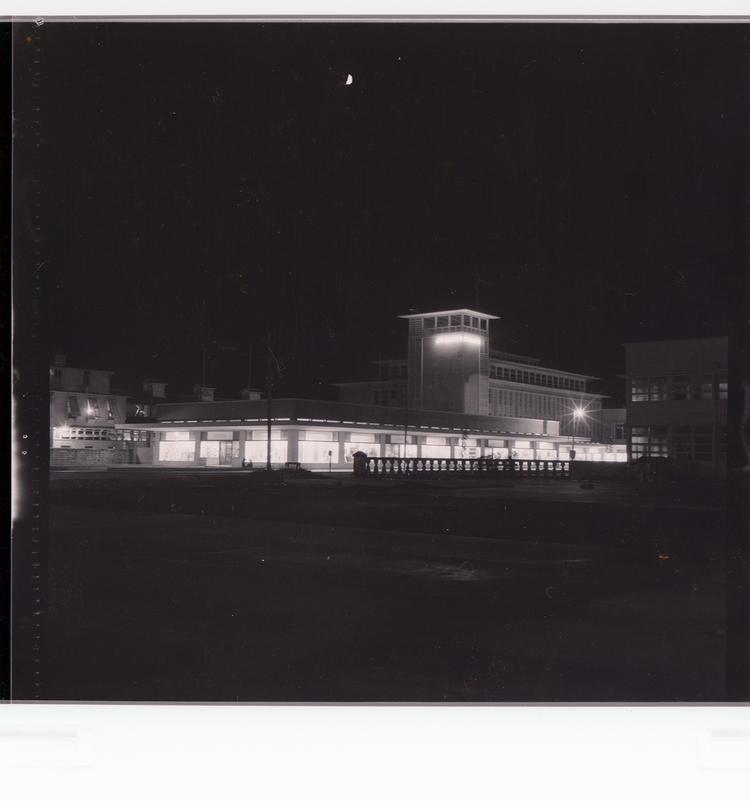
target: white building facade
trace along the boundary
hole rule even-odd
[[[489,347],[490,325],[496,317],[467,309],[408,315],[408,358],[378,362],[378,380],[340,384],[340,402],[299,399],[274,399],[271,405],[270,462],[277,467],[291,462],[309,469],[352,469],[354,452],[361,451],[372,457],[401,457],[443,459],[468,458],[567,460],[595,461],[611,462],[626,461],[625,444],[597,442],[602,395],[587,391],[587,384],[593,377],[540,366],[539,360],[493,351]],[[234,401],[157,404],[153,421],[138,428],[149,431],[153,464],[167,466],[240,467],[244,462],[265,466],[269,455],[268,408],[266,400],[250,399]]]
[[[115,426],[124,423],[126,416],[126,396],[111,393],[110,388],[111,371],[68,367],[63,356],[56,356],[53,365],[49,368],[50,404],[50,444],[53,462],[62,451],[84,450],[95,451],[114,450]]]

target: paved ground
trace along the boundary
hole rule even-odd
[[[100,474],[54,479],[45,696],[49,700],[208,701],[721,701],[724,689],[724,597],[721,511],[638,488],[601,485],[587,491],[571,482],[552,482],[553,486],[460,484],[364,485],[333,481],[200,474],[122,477]]]

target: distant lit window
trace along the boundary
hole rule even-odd
[[[718,456],[719,460],[725,462],[727,458],[727,428],[720,428],[718,434],[718,450],[719,448]]]
[[[693,435],[692,428],[688,426],[686,426],[672,428],[672,445],[673,447],[672,454],[674,458],[683,461],[688,461],[693,459]]]
[[[80,412],[78,401],[78,398],[75,396],[67,396],[66,401],[66,412],[68,418],[75,418],[79,416]]]
[[[728,381],[726,377],[720,377],[718,383],[718,398],[722,400],[728,400]]]
[[[713,381],[711,375],[706,375],[704,376],[698,376],[695,381],[694,388],[694,399],[709,400],[713,399]]]
[[[672,379],[672,399],[676,401],[685,400],[689,400],[691,396],[691,384],[690,377],[686,376],[674,376]]]
[[[97,398],[88,398],[87,403],[87,416],[95,419],[100,417],[100,413],[99,402]]]
[[[697,427],[694,429],[693,444],[694,449],[693,458],[698,461],[711,461],[713,458],[713,436],[711,428],[705,427]]]
[[[667,379],[664,377],[653,377],[650,379],[649,394],[649,400],[654,401],[663,401],[667,399]]]
[[[111,420],[116,418],[117,412],[117,405],[114,400],[108,399],[107,402],[107,417]]]

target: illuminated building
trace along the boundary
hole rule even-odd
[[[49,370],[50,404],[50,436],[51,460],[53,464],[66,462],[66,451],[114,451],[115,425],[126,420],[126,396],[110,392],[111,371],[68,367],[64,356],[58,354]],[[99,453],[101,459],[107,454]]]
[[[696,472],[720,472],[726,469],[727,403],[728,395],[728,339],[725,337],[626,343],[626,429],[629,457],[633,460],[644,456],[667,457],[677,465]]]
[[[592,377],[539,366],[539,360],[492,351],[489,346],[489,326],[496,317],[466,309],[459,310],[409,316],[408,359],[377,362],[379,377],[376,381],[339,384],[340,402],[289,398],[272,400],[271,463],[278,466],[291,462],[313,469],[351,469],[353,454],[358,451],[377,457],[569,459],[575,436],[576,459],[584,461],[625,461],[625,445],[594,442],[602,396],[585,389]],[[264,466],[268,453],[267,410],[266,400],[250,399],[233,401],[170,403],[156,405],[153,423],[138,426],[150,432],[154,465],[240,466],[243,460]]]
[[[586,386],[597,377],[542,366],[539,359],[490,349],[490,325],[498,317],[465,309],[448,311],[403,315],[409,321],[408,359],[378,361],[379,375],[377,380],[337,384],[341,400],[375,405],[406,406],[413,410],[427,409],[472,414],[551,420],[558,421],[562,436],[580,435],[596,440],[602,440],[601,394],[588,391]],[[586,410],[585,419],[575,422],[571,411],[577,406]]]

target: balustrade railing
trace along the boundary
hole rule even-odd
[[[366,457],[365,475],[383,476],[440,473],[496,473],[525,477],[568,477],[570,473],[570,462],[565,460],[533,459],[452,458],[410,457]]]

